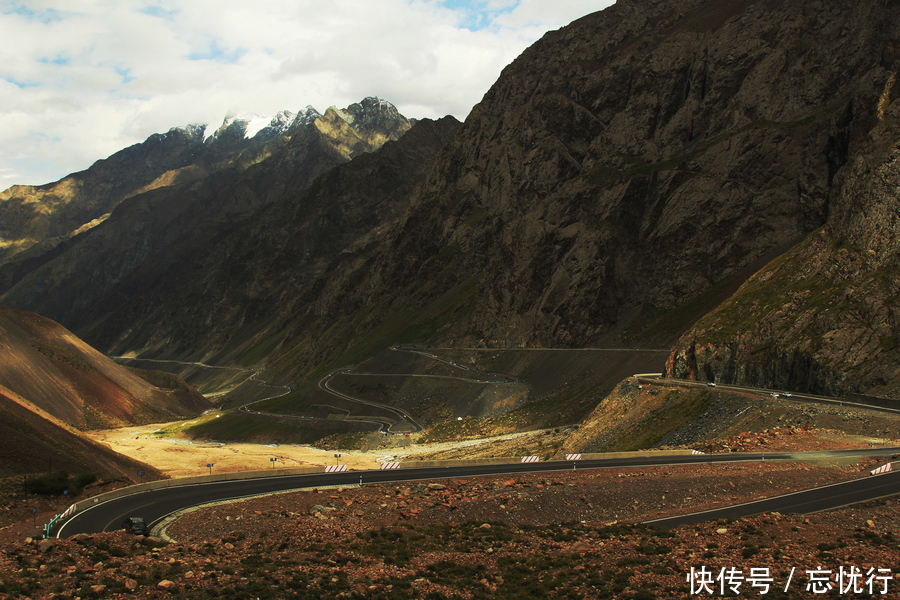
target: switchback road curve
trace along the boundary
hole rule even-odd
[[[294,490],[339,485],[394,483],[451,478],[605,468],[644,467],[722,462],[771,461],[797,461],[806,458],[884,456],[900,452],[900,448],[879,448],[875,449],[805,453],[728,453],[708,455],[650,456],[573,461],[555,461],[528,463],[358,471],[279,476],[275,475],[249,479],[200,483],[144,491],[96,504],[76,513],[51,534],[59,537],[119,530],[125,518],[141,515],[151,528],[173,513],[199,505]],[[810,494],[798,505],[792,495],[780,497],[789,499],[762,505],[750,503],[730,516],[745,516],[769,511],[790,512],[795,504],[800,512],[812,512],[900,493],[900,472],[848,482],[850,486],[840,484],[808,490]],[[697,513],[696,521],[716,519],[722,516]],[[663,527],[681,524],[659,522]]]

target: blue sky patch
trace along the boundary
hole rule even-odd
[[[205,50],[192,52],[186,56],[190,60],[206,60],[229,64],[235,64],[247,52],[244,48],[224,49],[219,45],[218,41],[214,39]]]
[[[37,83],[21,81],[14,79],[10,77],[4,77],[3,79],[9,83],[16,86],[20,89],[24,89],[37,87],[40,85]]]
[[[151,16],[167,20],[174,20],[174,18],[178,13],[178,9],[167,10],[159,6],[147,6],[138,10],[138,12]]]
[[[58,55],[53,58],[42,58],[37,61],[44,64],[51,64],[59,66],[63,66],[69,64],[69,59]]]
[[[54,21],[58,21],[62,20],[62,15],[56,10],[51,8],[42,10],[37,10],[30,8],[19,2],[11,2],[8,6],[4,6],[0,11],[4,14],[15,14],[32,21],[38,21],[46,24]]]
[[[489,9],[487,0],[443,0],[442,5],[447,8],[459,13],[464,16],[461,26],[472,31],[477,31],[490,27],[498,15],[510,12],[516,8],[518,2],[510,2],[506,7],[498,9]]]
[[[42,132],[30,132],[29,137],[46,141],[53,142],[57,142],[62,139],[58,136],[54,135],[50,135]]]
[[[127,84],[136,79],[136,77],[130,75],[131,69],[129,68],[123,68],[117,67],[115,69],[116,73],[122,77],[122,84]]]

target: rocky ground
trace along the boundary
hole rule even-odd
[[[717,522],[667,531],[648,528],[640,522],[660,516],[697,510],[863,476],[878,462],[868,460],[839,466],[798,463],[757,463],[598,470],[475,478],[296,492],[205,508],[185,514],[163,532],[174,542],[115,533],[45,541],[27,541],[28,523],[7,527],[0,536],[0,598],[163,598],[302,598],[347,597],[370,598],[516,597],[627,598],[689,597],[693,569],[695,588],[701,585],[700,574],[712,573],[715,595],[721,582],[714,579],[723,567],[742,571],[741,595],[757,595],[762,588],[750,585],[750,569],[769,569],[771,598],[803,596],[812,576],[807,569],[872,571],[869,579],[876,594],[883,588],[887,574],[897,560],[900,531],[900,501],[881,501],[808,517],[765,515],[731,523]],[[788,449],[824,437],[825,432],[786,429],[736,436],[732,445]],[[792,567],[795,571],[787,594],[782,593]]]

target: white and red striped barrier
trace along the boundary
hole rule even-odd
[[[892,463],[888,463],[875,469],[871,470],[872,475],[880,474],[890,472],[892,471]]]
[[[76,505],[74,504],[73,504],[64,512],[59,516],[60,519],[64,519],[70,516],[75,513],[76,509]]]
[[[566,456],[566,460],[581,460],[582,456],[582,454],[567,454]]]
[[[691,453],[693,455],[704,455],[705,453],[701,451],[696,450],[692,450]]]
[[[347,464],[341,465],[330,465],[326,466],[325,471],[326,473],[343,472],[347,472]]]
[[[540,457],[536,456],[523,456],[521,460],[522,463],[529,463],[538,462],[540,461]]]
[[[383,462],[385,463],[381,463],[380,469],[383,470],[399,469],[400,467],[400,462]]]

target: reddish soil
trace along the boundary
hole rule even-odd
[[[165,534],[178,541],[146,540],[115,533],[44,542],[24,541],[31,534],[30,519],[0,529],[0,597],[59,598],[85,597],[182,598],[368,598],[477,597],[516,598],[538,595],[578,598],[689,598],[692,572],[698,587],[700,573],[710,573],[717,596],[721,568],[741,571],[741,595],[760,595],[748,580],[750,569],[768,569],[772,597],[806,596],[818,569],[871,575],[857,580],[858,588],[878,594],[887,584],[890,597],[897,597],[893,580],[877,570],[894,568],[900,533],[900,500],[889,499],[810,516],[765,515],[728,523],[709,523],[666,531],[640,526],[642,521],[665,515],[685,513],[859,477],[883,461],[867,460],[841,466],[763,462],[629,469],[610,469],[450,480],[296,492],[203,508],[187,513],[167,527]],[[781,429],[740,435],[726,442],[735,448],[785,450],[815,446],[846,447],[851,441],[825,431]],[[829,580],[834,590],[852,580]],[[782,594],[789,576],[793,578],[787,595]]]
[[[368,597],[377,598],[464,597],[511,597],[539,589],[551,597],[688,597],[689,572],[705,567],[717,575],[721,568],[766,568],[782,589],[791,567],[797,568],[794,592],[803,592],[809,568],[891,568],[895,562],[900,524],[900,502],[889,500],[808,517],[769,515],[728,523],[711,523],[664,532],[638,525],[645,519],[717,506],[866,475],[874,461],[842,467],[787,463],[757,463],[564,472],[527,476],[493,477],[297,492],[208,507],[185,514],[166,530],[176,543],[145,541],[117,533],[51,542],[52,548],[21,540],[27,528],[6,529],[0,559],[1,590],[21,590],[31,598],[71,598],[76,588],[82,597],[167,597],[169,585],[182,597]]]

